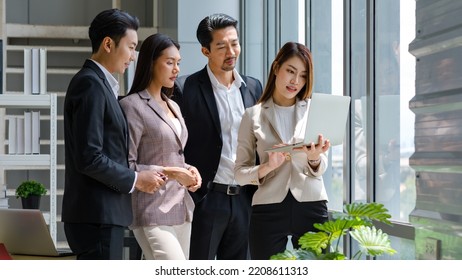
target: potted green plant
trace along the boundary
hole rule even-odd
[[[375,221],[391,224],[389,220],[391,216],[383,205],[378,203],[352,203],[344,206],[344,212],[335,212],[332,219],[322,224],[315,224],[314,227],[320,231],[316,232],[306,232],[299,240],[300,249],[288,249],[271,257],[271,259],[278,260],[304,260],[311,259],[334,260],[343,260],[347,258],[340,250],[340,238],[346,234],[349,233],[352,238],[358,242],[359,249],[351,259],[360,259],[362,255],[375,256],[379,256],[386,253],[391,255],[397,252],[391,247],[389,236],[385,233],[375,227],[372,222]]]
[[[28,180],[22,182],[17,188],[15,192],[16,198],[21,198],[23,209],[39,209],[40,205],[40,200],[41,196],[46,194],[47,190],[43,184],[33,180]]]

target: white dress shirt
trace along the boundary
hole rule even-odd
[[[292,140],[294,135],[295,119],[295,105],[290,106],[286,107],[274,104],[274,110],[277,130],[280,134],[283,143],[290,143]]]
[[[93,62],[102,70],[105,75],[106,78],[110,85],[114,95],[115,95],[116,100],[118,97],[120,87],[118,82],[116,78],[102,65],[98,62],[92,59]]]
[[[241,86],[244,82],[241,77],[235,69],[233,70],[234,80],[229,88],[219,83],[207,64],[207,69],[214,93],[220,120],[221,129],[223,144],[219,165],[214,181],[215,183],[228,184],[235,184],[234,175],[234,168],[236,156],[238,130],[241,122],[242,116],[245,110],[240,90]]]

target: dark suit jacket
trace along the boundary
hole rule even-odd
[[[62,209],[62,221],[69,223],[91,223],[127,226],[132,222],[131,198],[129,194],[135,179],[135,172],[128,167],[128,130],[126,120],[119,104],[103,72],[93,61],[87,60],[80,71],[72,78],[67,91],[64,104],[65,160],[65,186]]]
[[[200,200],[207,192],[206,184],[214,179],[219,164],[222,147],[222,141],[220,121],[217,107],[212,86],[205,66],[203,69],[189,76],[180,77],[176,82],[174,95],[172,97],[180,106],[189,134],[187,143],[184,150],[186,162],[196,167],[199,171],[201,175],[203,184],[199,190],[191,194],[195,201]],[[240,89],[245,109],[246,108],[253,106],[260,97],[262,92],[262,86],[259,80],[248,76],[241,76],[247,86],[243,84]]]

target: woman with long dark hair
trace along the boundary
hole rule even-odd
[[[142,43],[139,54],[133,83],[128,95],[119,101],[126,115],[129,128],[129,151],[128,160],[131,168],[137,170],[155,170],[165,175],[166,184],[152,194],[148,194],[136,191],[132,194],[133,222],[130,227],[133,231],[146,259],[182,260],[188,259],[192,216],[194,208],[194,203],[188,191],[195,192],[201,185],[201,178],[196,168],[185,163],[183,151],[188,136],[188,132],[179,108],[175,102],[169,98],[179,71],[180,45],[167,36],[159,33],[150,36]]]

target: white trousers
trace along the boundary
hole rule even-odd
[[[137,228],[133,230],[134,235],[143,252],[145,259],[150,260],[187,260],[189,257],[189,253],[191,229],[191,222],[185,222],[184,224],[171,226],[149,226]]]

